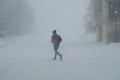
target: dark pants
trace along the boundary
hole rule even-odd
[[[60,43],[54,43],[54,48],[55,54],[54,58],[55,60],[58,54],[61,58],[62,55],[58,52],[58,50]]]

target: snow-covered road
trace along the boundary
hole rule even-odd
[[[120,80],[120,44],[112,44],[108,45],[93,43],[89,43],[71,44],[62,44],[60,48],[60,51],[63,55],[63,61],[58,60],[60,59],[54,60],[52,60],[52,59],[54,55],[52,48],[52,45],[48,44],[43,44],[39,43],[39,41],[40,39],[35,38],[19,37],[21,38],[17,38],[5,41],[1,41],[2,43],[4,42],[4,44],[0,44],[3,45],[5,44],[7,46],[1,47],[0,48],[0,80]]]

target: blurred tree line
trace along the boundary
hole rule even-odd
[[[29,33],[32,28],[32,27],[34,20],[34,15],[33,10],[28,1],[27,3],[25,0],[0,0],[0,37],[11,36],[16,36],[24,34]]]

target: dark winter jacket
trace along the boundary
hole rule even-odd
[[[55,35],[52,35],[51,40],[53,41],[50,41],[54,44],[59,44],[62,40],[62,38],[57,34],[53,34]]]

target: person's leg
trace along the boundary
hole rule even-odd
[[[59,44],[54,44],[54,49],[55,55],[53,59],[55,60],[57,56],[58,54],[60,58],[61,61],[62,59],[62,55],[58,52]]]
[[[54,52],[55,54],[53,59],[55,60],[57,56],[57,49],[58,49],[56,45],[54,43]]]
[[[58,52],[59,44],[58,43],[57,48],[56,52],[58,56],[59,55],[61,61],[62,59],[62,55]]]
[[[57,55],[59,55],[60,59],[61,60],[62,60],[62,56],[57,50]]]
[[[56,60],[57,55],[56,51],[53,59],[54,60]]]

